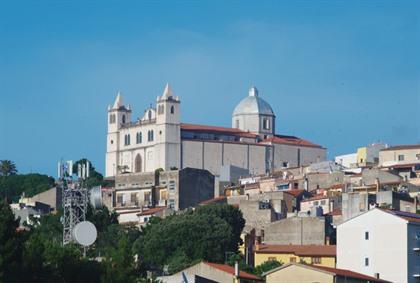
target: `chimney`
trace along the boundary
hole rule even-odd
[[[236,279],[239,278],[239,266],[238,261],[235,261],[235,274],[234,274]]]

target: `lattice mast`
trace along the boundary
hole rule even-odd
[[[63,208],[63,246],[74,241],[72,234],[73,228],[79,223],[86,220],[86,215],[88,204],[88,191],[84,184],[84,180],[89,177],[89,173],[90,165],[88,161],[84,164],[78,164],[78,173],[76,178],[73,177],[73,161],[69,161],[65,162],[59,162],[58,174],[59,176],[59,183],[62,188],[63,196],[62,202]]]

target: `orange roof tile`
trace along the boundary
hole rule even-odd
[[[357,279],[367,280],[371,282],[389,282],[387,281],[362,274],[348,270],[322,266],[316,265],[306,265],[312,268],[313,268],[333,273],[339,276],[346,277],[351,277]]]
[[[234,267],[225,264],[221,264],[206,262],[202,262],[205,264],[219,270],[223,271],[232,275],[236,274],[235,273],[235,271]],[[239,272],[239,277],[244,279],[248,279],[253,280],[262,281],[262,279],[252,274],[242,271]]]
[[[283,192],[291,195],[295,197],[299,196],[300,195],[306,191],[303,189],[292,189],[290,190],[283,191]]]
[[[212,199],[206,200],[204,201],[199,203],[199,205],[205,205],[209,204],[216,203],[218,202],[226,199],[226,196],[218,196],[220,197],[216,197]]]
[[[266,143],[272,142],[270,143],[284,144],[302,146],[313,147],[322,148],[322,146],[318,145],[306,140],[293,136],[280,135],[276,135],[272,137],[267,139],[266,139],[261,142]]]
[[[259,246],[255,251],[257,253],[264,253],[271,254],[280,253],[278,254],[285,253],[292,253],[296,255],[303,256],[331,256],[336,257],[336,245],[264,245]]]

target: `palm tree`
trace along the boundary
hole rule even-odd
[[[16,168],[16,166],[14,162],[10,160],[0,160],[0,176],[7,176],[14,175],[18,172]]]

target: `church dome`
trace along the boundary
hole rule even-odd
[[[275,116],[273,111],[270,105],[264,100],[258,96],[258,91],[255,87],[251,87],[249,91],[249,95],[240,102],[235,108],[233,112],[233,116],[248,114],[255,114],[262,115]]]

